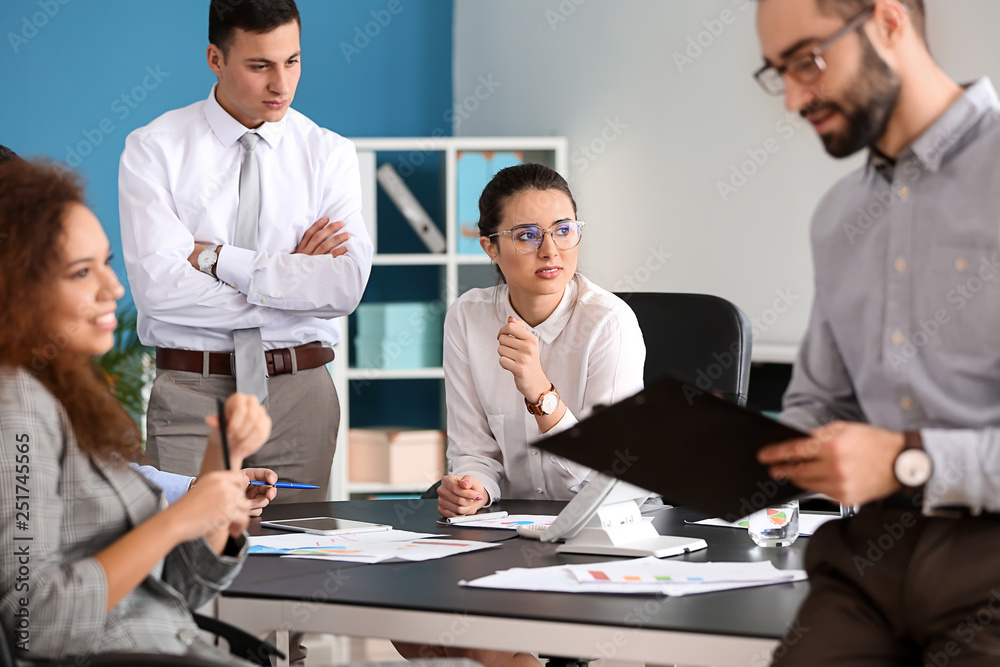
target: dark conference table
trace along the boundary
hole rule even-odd
[[[603,658],[626,662],[695,665],[764,665],[804,599],[809,584],[802,582],[679,597],[510,591],[464,587],[457,584],[505,569],[606,561],[614,557],[556,554],[554,545],[517,537],[513,531],[443,526],[437,523],[436,501],[408,500],[370,500],[269,506],[265,511],[265,519],[329,516],[390,524],[401,530],[446,534],[453,538],[498,542],[500,547],[430,561],[362,564],[251,555],[234,584],[218,599],[217,614],[222,619],[253,632],[290,631],[317,632],[491,649],[514,649],[567,657]],[[701,537],[710,547],[678,558],[690,561],[771,561],[781,569],[801,568],[807,538],[801,538],[790,548],[766,549],[757,547],[743,530],[685,524],[704,516],[685,509],[665,509],[654,512],[654,525],[661,534]],[[516,514],[557,514],[565,503],[542,501],[505,501],[490,508]],[[255,519],[250,533],[272,533],[261,529]]]

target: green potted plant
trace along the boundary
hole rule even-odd
[[[127,304],[118,315],[118,323],[115,333],[115,343],[111,350],[97,359],[97,364],[121,404],[137,423],[145,438],[144,419],[148,398],[148,390],[154,378],[155,373],[154,368],[155,362],[153,349],[142,344],[138,337],[136,328],[137,312],[133,304]]]

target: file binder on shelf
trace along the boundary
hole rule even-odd
[[[378,181],[426,246],[431,253],[444,253],[446,249],[446,241],[441,232],[390,163],[385,163],[377,171],[377,177]]]

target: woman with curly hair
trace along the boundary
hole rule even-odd
[[[207,602],[236,576],[245,556],[249,501],[245,494],[246,478],[237,468],[270,436],[270,419],[252,396],[234,395],[226,403],[232,471],[224,469],[217,418],[206,418],[211,430],[198,483],[168,508],[160,490],[127,464],[140,456],[140,433],[95,369],[93,358],[109,350],[114,340],[116,302],[125,292],[110,266],[110,245],[98,220],[84,204],[82,191],[74,175],[49,164],[12,160],[0,165],[0,513],[0,540],[13,547],[0,552],[0,613],[20,653],[34,658],[132,651],[201,655],[248,665],[201,640],[189,610]]]

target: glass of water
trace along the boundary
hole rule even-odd
[[[765,547],[784,547],[792,545],[799,535],[799,503],[797,499],[783,504],[766,508],[755,513],[749,517],[748,527],[749,535],[758,546]]]

